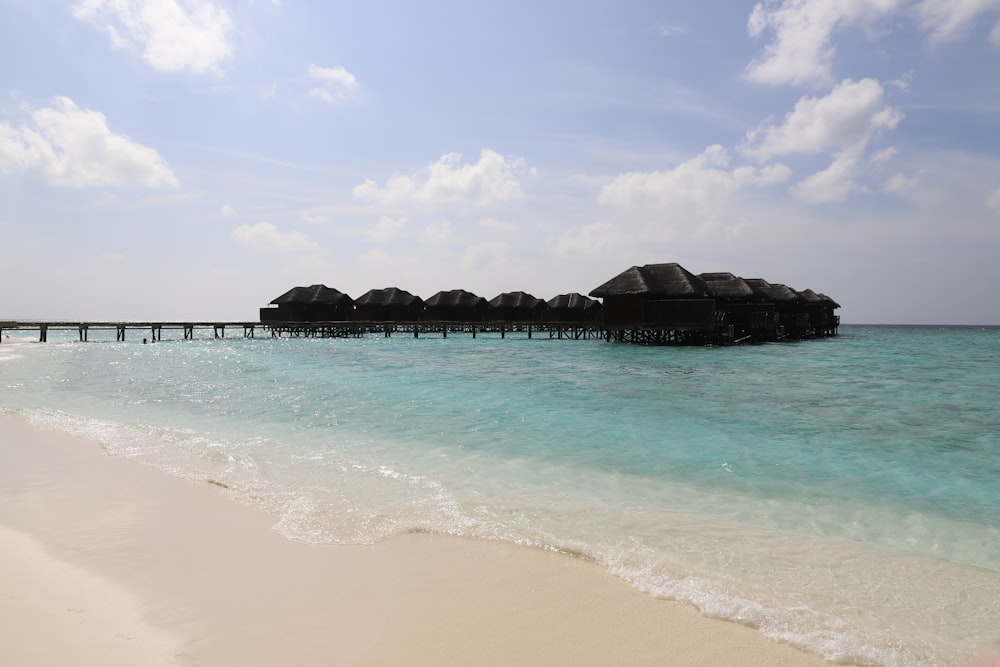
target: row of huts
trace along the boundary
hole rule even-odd
[[[524,292],[505,292],[489,300],[462,289],[439,292],[425,300],[397,287],[370,290],[356,299],[323,284],[294,288],[272,300],[269,307],[259,309],[261,322],[267,324],[301,322],[414,323],[464,323],[543,324],[588,326],[603,329],[606,339],[645,343],[713,343],[782,340],[835,335],[840,322],[834,311],[840,307],[831,297],[808,290],[800,291],[758,278],[745,279],[726,272],[693,274],[674,262],[631,267],[589,292],[589,297],[578,293],[561,294],[546,301]]]

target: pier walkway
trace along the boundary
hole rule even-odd
[[[263,322],[255,321],[191,322],[21,321],[0,321],[0,343],[6,331],[38,331],[38,342],[48,342],[48,331],[76,331],[80,342],[87,342],[91,331],[115,331],[117,342],[126,341],[126,332],[133,331],[144,340],[161,341],[164,330],[181,332],[183,340],[194,340],[196,329],[217,339],[226,338],[226,329],[242,331],[242,338],[254,338],[257,332],[266,333],[273,337],[359,337],[373,334],[389,337],[395,334],[411,335],[416,338],[423,334],[447,336],[451,333],[466,333],[475,337],[481,333],[498,333],[502,339],[509,333],[521,333],[531,338],[538,333],[551,338],[579,340],[604,337],[603,329],[596,323],[490,322],[360,322],[349,321],[313,322]]]

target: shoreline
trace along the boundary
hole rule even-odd
[[[33,426],[14,416],[0,414],[0,528],[0,544],[5,546],[0,593],[0,626],[24,628],[0,647],[0,663],[39,657],[28,664],[62,664],[85,656],[93,664],[115,664],[115,650],[141,651],[143,664],[187,665],[360,664],[703,664],[815,666],[827,664],[821,658],[773,640],[750,627],[704,617],[691,606],[645,595],[596,565],[568,556],[516,545],[431,534],[409,534],[371,546],[314,545],[288,540],[272,529],[274,517],[235,501],[214,485],[180,479],[130,461],[103,454],[98,444],[68,434]],[[82,642],[45,642],[69,627],[79,629],[85,616],[90,624]],[[43,660],[64,643],[66,653]]]

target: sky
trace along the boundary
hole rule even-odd
[[[1000,324],[1000,0],[655,0],[409,1],[200,0],[0,0],[0,319],[246,320],[292,286],[321,283],[357,298],[372,288],[399,287],[426,299],[440,290],[465,289],[487,298],[519,289],[542,298],[591,290],[633,265],[676,261],[694,273],[724,271],[827,294],[840,303],[843,323]]]

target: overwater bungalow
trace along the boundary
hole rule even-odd
[[[418,297],[404,290],[394,287],[370,290],[355,300],[355,308],[353,319],[359,322],[412,322],[422,320],[424,315],[424,301]]]
[[[745,281],[765,295],[774,306],[774,334],[776,340],[800,337],[799,331],[800,323],[799,318],[801,299],[794,290],[782,284],[772,283],[760,278],[745,279]]]
[[[704,280],[675,263],[665,263],[632,267],[591,291],[590,296],[603,299],[603,322],[608,331],[607,338],[651,343],[698,342],[706,338],[714,326],[715,302]]]
[[[490,306],[486,299],[468,291],[460,289],[445,291],[440,291],[426,300],[424,317],[426,321],[435,322],[481,322],[487,319]]]
[[[548,309],[545,315],[546,322],[559,323],[596,323],[601,321],[602,313],[602,306],[600,302],[578,293],[570,293],[555,296],[547,302]]]
[[[715,325],[719,332],[733,341],[756,341],[771,340],[775,339],[774,304],[765,293],[742,278],[728,272],[699,273],[715,302]]]
[[[351,319],[354,311],[354,301],[348,295],[322,284],[317,284],[307,287],[295,287],[270,302],[275,308],[268,307],[260,309],[260,322],[303,322],[346,321]]]
[[[488,318],[490,321],[505,322],[519,322],[528,323],[544,321],[547,305],[545,301],[522,291],[499,294],[488,302],[490,307]]]

